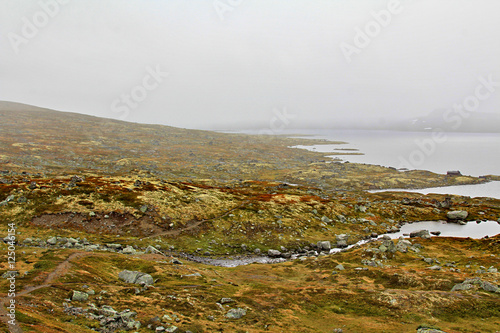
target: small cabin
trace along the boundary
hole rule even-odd
[[[455,171],[447,171],[447,175],[450,176],[462,176],[461,172],[457,170]]]

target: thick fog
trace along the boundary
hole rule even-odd
[[[500,113],[500,2],[496,0],[384,0],[272,0],[219,0],[197,1],[175,0],[1,0],[0,5],[0,99],[51,108],[137,122],[166,124],[180,127],[229,129],[238,127],[267,126],[275,121],[290,127],[389,122],[394,120],[425,115],[437,109],[449,109],[458,105],[472,112]]]

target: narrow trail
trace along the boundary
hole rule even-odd
[[[27,286],[21,291],[16,294],[16,304],[18,304],[18,298],[39,289],[50,287],[52,283],[62,276],[67,273],[71,265],[72,260],[81,258],[93,254],[86,252],[74,252],[66,258],[66,259],[56,266],[56,268],[51,272],[48,275],[42,283],[42,284],[35,286]],[[0,307],[0,320],[6,324],[12,333],[23,333],[16,320],[15,325],[9,324],[10,317],[6,316],[8,315],[7,307],[10,302],[10,298],[6,296],[1,298],[0,299],[1,306]]]
[[[144,239],[155,238],[153,237],[164,236],[177,236],[183,232],[191,230],[196,228],[202,224],[211,221],[222,218],[228,215],[237,209],[241,208],[243,206],[249,202],[251,201],[247,200],[246,200],[237,206],[229,210],[224,212],[224,213],[209,219],[206,219],[198,221],[190,221],[188,222],[186,227],[178,229],[155,234],[150,236],[144,237]]]

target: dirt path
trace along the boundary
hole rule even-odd
[[[183,232],[191,230],[196,228],[202,224],[211,221],[222,218],[230,214],[230,213],[243,206],[250,201],[246,200],[237,206],[215,217],[198,221],[190,221],[188,222],[186,227],[180,229],[172,230],[160,233],[155,234],[144,238],[152,238],[160,236],[177,236]]]
[[[43,288],[50,287],[55,280],[66,274],[69,269],[71,264],[70,261],[72,260],[81,258],[93,254],[86,252],[76,252],[67,257],[64,261],[57,265],[55,269],[46,277],[42,284],[35,286],[26,286],[23,290],[16,294],[16,302],[19,297],[26,295],[36,290]],[[0,320],[6,324],[9,328],[11,333],[21,333],[23,332],[17,323],[17,322],[13,325],[9,324],[10,317],[7,316],[8,314],[6,307],[10,302],[10,298],[4,297],[0,299],[1,306],[0,307]]]

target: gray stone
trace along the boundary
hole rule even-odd
[[[451,211],[447,212],[447,218],[451,220],[464,220],[467,218],[468,214],[468,212],[466,211],[456,210],[458,211]]]
[[[335,269],[341,271],[345,270],[344,266],[341,264],[337,264],[339,265],[335,266]]]
[[[331,246],[330,241],[318,241],[317,244],[318,249],[321,251],[329,251],[331,250]]]
[[[89,296],[87,293],[78,291],[72,291],[71,301],[76,301],[83,302],[88,300]]]
[[[111,307],[112,306],[102,305],[101,309],[98,310],[98,313],[101,315],[109,317],[117,315],[118,312]]]
[[[428,230],[423,229],[423,230],[414,231],[410,233],[410,238],[413,238],[417,237],[424,238],[426,239],[431,238],[430,234]]]
[[[246,315],[246,310],[241,308],[237,308],[235,309],[231,309],[226,313],[225,317],[229,319],[239,319]]]
[[[148,254],[146,253],[158,254],[162,254],[161,251],[160,251],[156,248],[150,245],[146,248],[145,253]]]
[[[277,250],[270,249],[269,251],[268,249],[268,256],[273,257],[277,257],[281,256],[281,252]]]
[[[47,239],[47,244],[52,245],[56,245],[57,243],[57,239],[54,237],[50,237],[52,238]]]
[[[430,328],[422,327],[424,328],[419,328],[417,329],[417,333],[445,333],[447,332],[438,329]]]
[[[155,282],[154,281],[151,275],[144,273],[141,272],[124,270],[125,271],[120,272],[119,274],[119,278],[124,281],[128,283],[139,284],[151,285]]]
[[[381,245],[385,247],[387,252],[395,253],[396,251],[396,247],[393,241],[391,240],[384,240]]]
[[[344,248],[348,246],[347,243],[347,241],[345,240],[337,240],[336,246],[339,248]]]
[[[330,223],[333,221],[330,219],[326,216],[322,216],[321,221],[325,223]]]
[[[224,304],[230,303],[234,302],[234,300],[230,298],[221,298],[221,300],[217,303]]]
[[[78,243],[78,240],[75,239],[70,237],[70,238],[67,239],[67,243],[71,244],[75,244]]]
[[[171,333],[175,333],[179,332],[179,328],[175,326],[174,327],[173,325],[165,329],[165,332]]]
[[[180,277],[201,277],[203,276],[199,273],[195,273],[191,274],[183,275]]]
[[[398,241],[396,245],[396,251],[398,251],[402,253],[404,253],[408,252],[408,247],[409,249],[412,245],[413,244],[409,241],[401,237]]]
[[[127,254],[131,255],[136,253],[136,251],[133,247],[129,245],[130,246],[125,247],[122,251],[123,254]]]
[[[434,270],[441,270],[442,268],[442,267],[438,265],[435,265],[430,267],[427,269]]]

